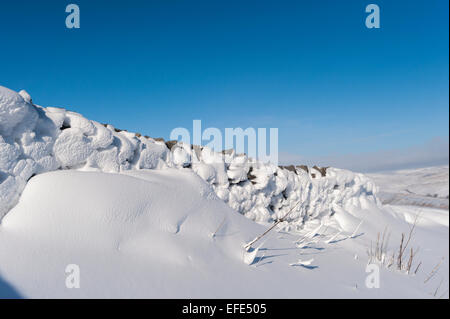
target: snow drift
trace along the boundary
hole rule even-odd
[[[41,174],[30,180],[19,203],[3,219],[0,231],[0,273],[14,283],[23,296],[60,297],[148,297],[200,295],[208,290],[199,287],[213,285],[217,270],[225,261],[232,269],[249,267],[242,262],[243,244],[259,232],[261,226],[234,212],[217,197],[211,187],[190,170],[167,169],[148,171],[128,171],[122,174],[63,170]],[[77,264],[82,270],[82,289],[66,289],[64,268],[70,264]]]
[[[117,129],[112,126],[89,120],[77,113],[54,107],[43,107],[33,104],[30,95],[24,91],[18,93],[0,86],[0,219],[18,202],[19,197],[28,181],[35,175],[46,172],[65,169],[114,173],[143,169],[161,169],[174,168],[182,170],[190,169],[212,186],[216,194],[233,209],[251,219],[260,222],[270,222],[283,216],[294,207],[298,207],[289,217],[286,228],[302,226],[306,220],[329,217],[338,211],[343,211],[351,215],[354,210],[378,204],[375,194],[376,189],[373,183],[363,175],[334,168],[281,167],[256,161],[243,154],[237,154],[233,151],[217,153],[206,147],[196,146],[179,143],[168,143]]]
[[[409,224],[402,219],[408,216],[399,211],[394,215],[376,210],[360,210],[358,217],[366,219],[355,237],[349,238],[350,233],[341,232],[330,223],[320,227],[322,221],[310,220],[301,231],[281,232],[277,229],[270,233],[248,253],[242,247],[268,228],[254,222],[235,212],[215,195],[214,189],[191,170],[170,168],[162,170],[130,170],[120,173],[84,172],[73,170],[60,170],[36,175],[26,186],[19,202],[4,218],[0,227],[0,297],[55,298],[346,298],[392,298],[396,297],[423,298],[440,283],[438,277],[426,287],[423,282],[442,255],[448,256],[448,227],[440,223],[449,216],[441,210],[418,226],[416,236],[421,246],[426,248],[420,254],[423,270],[416,276],[408,276],[386,269],[381,269],[381,289],[369,289],[365,287],[367,258],[366,251],[380,230],[387,225],[393,230],[391,248],[396,250],[401,231],[408,230]],[[80,289],[68,289],[66,285],[68,265],[78,265],[80,270]],[[346,219],[345,215],[336,212],[334,218]],[[442,292],[449,288],[447,279],[442,286]],[[440,272],[448,273],[448,262]],[[300,237],[306,245],[296,244]],[[2,280],[12,288],[2,287]]]

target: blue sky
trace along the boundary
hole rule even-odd
[[[16,1],[0,2],[0,84],[15,90],[26,89],[38,105],[65,107],[97,121],[110,123],[117,127],[156,137],[168,137],[174,127],[192,128],[192,119],[201,119],[204,127],[279,127],[279,147],[282,157],[291,161],[334,159],[362,154],[382,160],[386,151],[407,152],[425,145],[423,152],[429,154],[430,144],[441,143],[442,147],[433,147],[441,158],[440,162],[448,162],[449,98],[449,66],[448,1],[263,1],[165,1],[71,1],[79,5],[81,12],[81,28],[68,30],[65,26],[65,8],[69,1]],[[371,3],[379,4],[381,12],[381,29],[365,28],[365,6]]]

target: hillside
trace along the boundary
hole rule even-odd
[[[432,167],[385,172],[370,174],[366,174],[381,188],[377,195],[380,200],[385,204],[400,205],[408,205],[437,208],[449,210],[449,167],[447,166]]]

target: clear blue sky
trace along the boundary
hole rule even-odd
[[[449,120],[449,67],[448,0],[410,1],[332,1],[233,1],[159,0],[129,1],[30,1],[16,0],[0,2],[0,84],[15,90],[26,89],[38,105],[65,107],[98,121],[111,123],[117,127],[157,137],[168,137],[171,130],[179,126],[191,128],[193,119],[201,119],[204,127],[279,127],[280,152],[315,157],[414,147],[436,137],[448,138]],[[81,29],[65,29],[65,6],[76,2],[81,8]],[[365,28],[365,5],[377,3],[381,10],[381,29]]]

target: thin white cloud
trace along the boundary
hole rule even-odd
[[[435,138],[424,143],[411,147],[400,149],[393,149],[362,153],[356,153],[333,156],[332,155],[320,157],[308,157],[287,153],[280,152],[279,159],[281,165],[296,164],[301,164],[338,167],[361,172],[370,172],[431,166],[440,165],[444,165],[449,163],[449,140],[447,136],[446,138]]]

